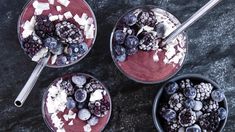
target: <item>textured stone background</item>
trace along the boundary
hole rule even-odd
[[[44,123],[41,112],[41,102],[43,93],[51,81],[60,76],[67,73],[78,72],[90,73],[103,82],[109,89],[112,95],[113,107],[113,111],[111,119],[105,130],[106,132],[113,131],[149,131],[155,131],[151,115],[152,103],[155,95],[161,85],[145,85],[133,82],[119,72],[112,61],[109,50],[109,39],[112,28],[119,16],[129,9],[138,5],[153,4],[166,10],[174,14],[181,21],[185,20],[209,0],[115,0],[87,0],[96,14],[98,25],[98,36],[95,45],[89,54],[79,63],[69,67],[58,69],[46,68],[43,72],[28,99],[22,108],[16,108],[13,104],[14,100],[30,75],[36,64],[29,59],[23,52],[20,47],[18,42],[16,29],[18,17],[23,7],[27,0],[0,0],[0,69],[0,131],[24,131],[29,132],[40,131],[49,131]],[[231,132],[235,130],[235,61],[235,17],[235,0],[224,0],[216,8],[187,30],[189,38],[189,53],[185,64],[179,74],[194,73],[202,74],[209,77],[220,85],[225,90],[229,105],[230,112],[227,124],[224,130],[226,132]]]

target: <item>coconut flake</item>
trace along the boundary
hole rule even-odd
[[[85,132],[91,132],[91,126],[88,124],[83,127],[84,131]]]
[[[50,21],[55,21],[59,19],[59,16],[57,15],[51,15],[49,18]]]
[[[57,57],[57,55],[53,55],[51,58],[51,64],[55,64]]]
[[[32,61],[38,62],[40,59],[46,56],[48,52],[48,48],[43,48],[37,52],[32,58]]]
[[[50,3],[46,3],[35,1],[34,0],[33,6],[35,9],[35,15],[41,15],[44,10],[49,10],[50,9],[49,4]]]
[[[49,4],[54,5],[54,0],[48,0]]]
[[[61,6],[56,6],[57,11],[60,12],[62,10]]]
[[[64,16],[59,14],[58,16],[60,21],[62,21]]]
[[[73,16],[69,10],[68,12],[64,13],[65,18],[68,19],[73,17]]]
[[[73,120],[72,120],[67,124],[71,126],[72,124],[73,126]]]
[[[57,0],[57,2],[66,7],[70,4],[70,1],[68,0]]]
[[[30,20],[30,21],[27,20],[22,26],[22,27],[24,30],[22,33],[22,37],[25,38],[26,38],[31,35],[34,31],[34,26],[36,22],[36,19],[34,15]]]
[[[93,102],[99,100],[103,99],[103,93],[102,95],[103,91],[104,90],[99,89],[95,90],[92,94],[91,92],[89,101]]]

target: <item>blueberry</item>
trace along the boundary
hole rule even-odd
[[[86,77],[81,75],[79,76],[75,75],[73,76],[72,77],[72,82],[78,86],[83,86],[86,82]]]
[[[132,35],[128,35],[130,36],[127,36],[125,44],[128,48],[133,49],[131,48],[136,48],[139,44],[139,40],[136,36]]]
[[[221,90],[214,90],[213,92],[212,90],[211,97],[214,101],[219,102],[223,101],[225,97],[224,92]]]
[[[60,44],[58,44],[55,48],[51,49],[50,52],[56,55],[61,55],[63,52],[63,46]]]
[[[115,45],[114,48],[114,50],[117,56],[118,56],[122,55],[126,53],[126,49],[122,46],[118,45]]]
[[[68,60],[72,62],[76,61],[77,59],[78,61],[78,56],[76,55],[71,55],[73,56],[68,56]]]
[[[165,89],[166,93],[170,95],[175,93],[179,88],[178,84],[175,82],[172,82],[168,83],[165,87]]]
[[[85,90],[81,89],[77,89],[75,92],[74,96],[76,101],[82,103],[80,102],[84,102],[86,100],[87,96],[87,92]]]
[[[56,39],[52,37],[48,37],[50,38],[46,38],[44,41],[44,44],[46,48],[47,46],[50,50],[56,48],[58,44],[58,43]]]
[[[69,109],[72,109],[76,107],[76,103],[72,97],[67,97],[66,107]]]
[[[158,23],[160,24],[155,25],[154,29],[157,33],[157,37],[161,38],[164,37],[165,31],[165,25],[162,23]]]
[[[191,99],[187,99],[184,103],[184,104],[186,108],[190,108],[193,109],[194,108],[196,103],[195,100]]]
[[[67,50],[67,53],[72,56],[74,55],[78,55],[80,53],[80,49],[79,44],[73,43],[74,44],[70,44]]]
[[[130,13],[128,14],[124,17],[124,19],[125,23],[129,26],[133,26],[135,24],[137,24],[135,23],[139,20],[137,20],[137,16],[133,15],[135,14]]]
[[[65,56],[61,55],[62,56],[58,56],[56,62],[57,65],[62,65],[66,64],[68,60],[67,59]]]
[[[77,103],[77,108],[80,109],[84,108],[84,107],[86,103],[87,102],[82,102],[80,103],[81,102]]]
[[[114,41],[118,43],[119,44],[123,44],[125,40],[125,36],[126,36],[124,32],[121,30],[116,30],[114,34]]]
[[[192,99],[196,97],[196,89],[192,87],[188,87],[184,89],[184,95],[187,97]]]
[[[167,109],[163,111],[163,115],[162,115],[165,120],[169,122],[174,120],[176,117],[176,112],[174,110],[170,109]]]
[[[94,126],[98,123],[99,119],[95,116],[92,116],[87,122],[89,125]]]
[[[127,51],[126,51],[128,55],[135,55],[133,54],[137,53],[138,49],[137,47],[135,48],[127,49]]]
[[[123,54],[123,55],[116,56],[116,59],[120,62],[124,62],[125,61],[127,56],[125,55],[127,54]]]
[[[196,123],[195,125],[188,127],[187,127],[185,132],[201,132],[201,130],[200,125],[199,127]]]
[[[81,109],[80,111],[79,109],[78,115],[79,119],[84,121],[89,119],[91,115],[91,114],[88,109]]]
[[[82,54],[88,51],[89,50],[87,44],[84,42],[83,42],[79,44],[79,53]]]
[[[225,108],[222,107],[218,109],[218,113],[220,120],[224,120],[227,116],[227,112]]]

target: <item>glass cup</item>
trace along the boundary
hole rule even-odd
[[[51,90],[52,86],[58,86],[57,83],[60,82],[61,82],[61,80],[70,82],[73,86],[74,89],[76,89],[74,92],[79,89],[83,89],[88,85],[88,81],[93,80],[98,82],[100,87],[101,85],[103,89],[104,89],[106,93],[107,94],[102,97],[105,98],[109,103],[109,109],[107,113],[102,117],[98,117],[98,119],[99,119],[97,124],[93,126],[91,126],[91,132],[95,132],[102,131],[105,127],[109,121],[111,115],[112,107],[111,97],[108,90],[102,83],[92,76],[87,74],[82,73],[78,73],[74,74],[68,74],[63,76],[56,79],[50,84],[48,88],[44,93],[42,103],[42,110],[43,118],[46,124],[51,131],[55,131],[58,129],[53,125],[52,121],[52,117],[54,114],[55,113],[50,113],[47,106],[49,95],[49,90]],[[76,102],[76,107],[71,109],[74,113],[76,113],[75,119],[72,119],[73,121],[73,125],[69,125],[70,121],[71,123],[71,119],[69,120],[67,122],[63,116],[69,113],[69,110],[66,106],[65,110],[61,111],[55,114],[62,120],[63,124],[64,122],[63,128],[66,132],[70,132],[83,131],[84,130],[84,126],[87,124],[86,121],[83,121],[78,118],[78,111],[83,108],[78,108],[79,102]],[[78,87],[73,83],[72,78],[74,76],[81,76],[85,77],[87,81],[86,82],[83,86],[84,87]],[[90,110],[88,106],[89,103],[85,101],[83,102],[86,102],[84,106],[83,104],[83,107]],[[85,99],[89,101],[88,96],[89,98],[91,94],[88,92],[87,99]],[[71,97],[74,98],[73,94],[71,95],[67,95],[67,97]],[[94,116],[93,113],[92,116]]]
[[[122,73],[129,78],[137,82],[148,84],[153,84],[162,82],[169,79],[177,73],[181,68],[185,59],[188,47],[187,35],[184,33],[180,34],[177,38],[170,43],[164,47],[159,47],[162,40],[181,24],[178,19],[168,12],[164,10],[158,8],[154,6],[143,6],[132,9],[119,18],[112,32],[110,40],[110,45],[111,55],[113,60],[115,64]],[[155,51],[157,51],[158,58],[154,58],[158,60],[154,62],[153,58]]]

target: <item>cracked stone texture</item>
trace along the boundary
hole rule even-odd
[[[33,132],[49,131],[43,120],[41,112],[41,102],[43,93],[51,82],[56,78],[66,73],[81,72],[89,73],[93,75],[103,82],[109,89],[112,97],[113,107],[112,116],[109,123],[104,131],[111,132],[121,131],[125,132],[144,131],[156,131],[152,119],[151,113],[153,100],[161,84],[155,85],[148,85],[140,84],[130,80],[118,71],[111,59],[109,48],[109,39],[113,26],[117,20],[124,12],[133,7],[140,5],[153,4],[174,14],[180,21],[184,21],[208,1],[208,0],[175,0],[87,0],[96,14],[98,25],[98,36],[95,45],[89,54],[80,62],[70,67],[57,69],[45,68],[36,85],[22,108],[17,108],[12,104],[15,99],[34,68],[36,64],[29,59],[23,52],[19,45],[16,28],[18,17],[21,12],[23,7],[27,0],[0,0],[0,10],[1,14],[0,21],[0,61],[1,59],[0,76],[1,80],[0,85],[0,131]],[[231,132],[235,130],[235,51],[234,53],[235,45],[235,0],[227,0],[221,2],[218,6],[186,31],[189,38],[189,52],[185,64],[178,74],[195,73],[201,74],[210,78],[215,81],[224,89],[229,105],[229,114],[228,121],[224,129],[225,132]]]

